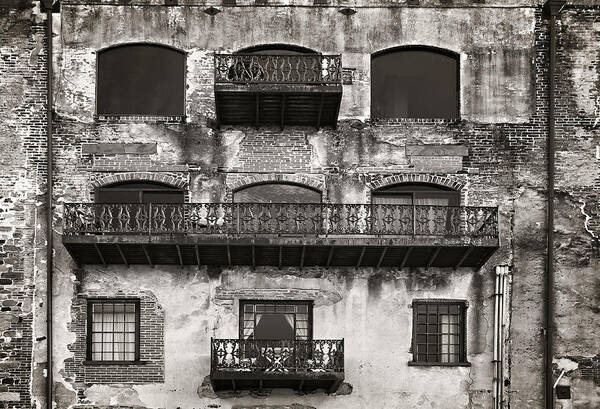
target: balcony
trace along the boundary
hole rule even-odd
[[[154,204],[114,204],[70,203],[64,209],[63,244],[78,264],[140,264],[153,265],[157,264],[231,266],[236,265],[290,267],[336,266],[353,267],[465,267],[480,268],[499,246],[497,208],[483,207],[418,206],[384,204],[218,203]]]
[[[290,388],[305,392],[319,389],[323,389],[330,393],[335,392],[344,379],[344,340],[264,340],[242,339],[211,339],[211,383],[215,391],[232,390],[257,390],[277,388]]]
[[[322,126],[336,126],[342,94],[342,75],[341,56],[313,54],[297,55],[215,54],[214,60],[216,117],[219,125],[252,125],[258,127],[263,125],[292,126],[313,126],[318,128]]]

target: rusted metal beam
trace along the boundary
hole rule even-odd
[[[363,246],[358,260],[356,266],[356,268],[359,268],[361,264],[366,250],[366,246]]]
[[[95,248],[98,255],[104,267],[108,266],[103,255],[98,244],[94,243],[94,248]]]
[[[469,256],[473,249],[473,247],[468,247],[454,268],[455,270],[461,267],[463,262],[465,261],[468,256]]]
[[[177,250],[179,263],[182,268],[183,268],[183,261],[181,249],[179,244],[176,244],[176,248]]]
[[[196,261],[199,268],[201,265],[201,260],[199,251],[199,247],[197,244],[194,246],[195,248]]]
[[[435,261],[441,250],[441,248],[439,247],[437,247],[431,257],[426,267],[428,270]]]
[[[400,265],[400,269],[403,269],[407,261],[409,256],[413,249],[413,247],[408,247],[407,250],[404,255]]]
[[[335,246],[331,246],[330,249],[328,256],[327,262],[326,264],[326,268],[329,268],[333,255]]]
[[[376,266],[378,268],[380,267],[387,252],[388,248],[388,246],[385,246],[380,255],[378,262]]]
[[[129,266],[129,264],[127,259],[124,253],[119,244],[115,244],[120,255],[124,263],[128,268]]]
[[[146,245],[142,245],[142,248],[145,255],[147,261],[151,268],[155,267],[154,266],[154,265],[151,258]]]

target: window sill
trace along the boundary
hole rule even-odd
[[[434,366],[449,367],[470,367],[472,363],[468,362],[446,363],[425,362],[421,362],[409,361],[407,366],[421,366],[430,367]]]
[[[85,360],[87,361],[83,361],[83,365],[88,366],[111,366],[115,365],[126,366],[132,366],[145,365],[150,363],[147,361],[95,361]]]

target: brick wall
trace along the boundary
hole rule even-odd
[[[77,296],[72,302],[72,321],[69,325],[69,329],[76,334],[75,342],[69,346],[74,356],[65,362],[65,371],[76,380],[75,385],[80,393],[85,389],[84,385],[92,383],[131,383],[135,384],[154,383],[164,382],[164,311],[151,292],[131,289],[109,294],[102,291],[92,291]],[[100,298],[121,299],[140,299],[140,338],[139,343],[141,363],[121,364],[116,365],[110,364],[86,363],[87,337],[87,315],[88,299],[102,299]]]
[[[34,301],[34,297],[43,295],[45,288],[45,263],[41,263],[45,253],[43,249],[44,235],[38,226],[45,226],[43,214],[43,194],[46,171],[46,81],[45,26],[43,18],[34,13],[34,2],[12,0],[0,3],[0,19],[2,26],[0,33],[0,144],[3,150],[0,165],[0,403],[8,407],[31,408],[34,400],[43,403],[43,372],[46,368],[45,349],[45,313],[46,304],[42,298]],[[41,357],[32,365],[33,350]],[[34,321],[36,329],[34,336]]]

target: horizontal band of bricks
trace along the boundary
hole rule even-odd
[[[463,182],[449,177],[427,174],[399,174],[372,181],[368,181],[366,184],[371,190],[390,185],[401,183],[430,183],[448,187],[457,190],[462,190],[466,184]]]
[[[182,175],[169,175],[160,173],[144,172],[134,172],[132,173],[119,173],[103,177],[93,181],[92,184],[94,188],[108,185],[120,182],[135,181],[149,181],[167,184],[177,188],[186,189],[188,184],[187,179]]]

